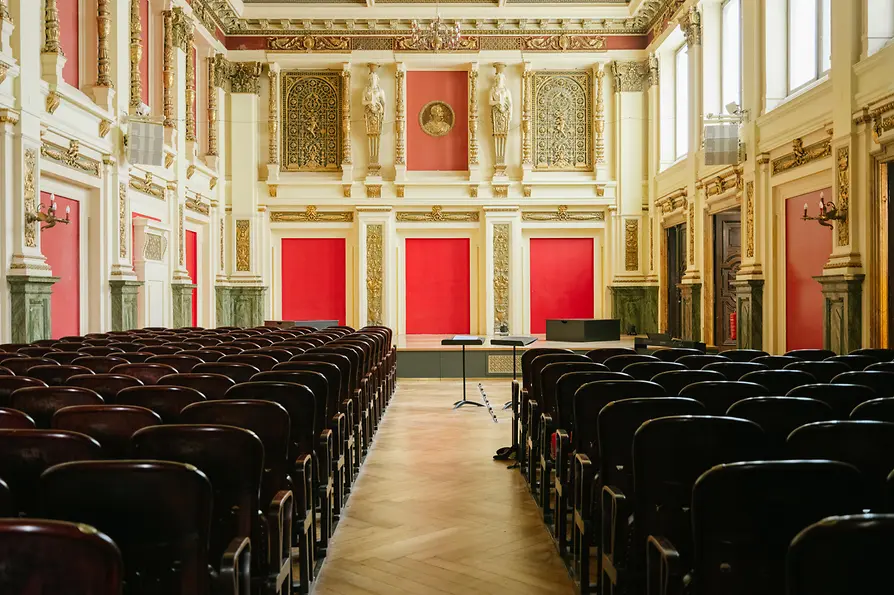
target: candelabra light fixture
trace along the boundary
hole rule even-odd
[[[457,50],[462,39],[460,22],[454,22],[451,26],[441,18],[438,6],[435,19],[426,27],[421,26],[416,19],[411,21],[411,43],[415,46],[425,46],[435,51],[446,50]]]
[[[57,207],[57,203],[54,201],[47,205],[40,204],[36,213],[34,212],[26,212],[25,217],[27,224],[32,224],[39,221],[45,224],[41,226],[41,231],[55,227],[58,223],[65,224],[70,224],[70,206],[66,206],[64,219],[60,218],[56,216]]]
[[[847,217],[847,209],[839,210],[834,203],[824,201],[824,193],[820,193],[819,216],[808,216],[808,204],[804,203],[804,210],[802,220],[813,220],[818,221],[820,225],[828,227],[833,227],[830,221],[846,221]]]

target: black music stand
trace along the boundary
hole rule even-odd
[[[513,374],[513,380],[517,380],[517,347],[525,347],[537,341],[537,338],[533,336],[505,336],[507,337],[494,338],[490,340],[491,345],[498,346],[512,346]],[[511,452],[516,453],[516,458],[518,461],[519,439],[518,435],[519,415],[519,411],[518,395],[513,390],[512,400],[505,404],[503,408],[505,410],[511,407],[513,411],[512,422],[512,441]]]
[[[465,405],[471,405],[484,408],[484,404],[467,400],[466,395],[465,349],[466,345],[475,345],[480,346],[484,344],[483,338],[477,336],[465,335],[457,335],[450,338],[443,339],[441,345],[458,345],[462,346],[462,364],[463,386],[463,399],[454,403],[453,409],[457,409]]]

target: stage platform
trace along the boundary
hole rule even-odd
[[[462,377],[462,348],[458,346],[445,346],[440,343],[449,335],[397,335],[397,374],[399,378],[454,379]],[[512,378],[512,347],[490,345],[491,336],[487,336],[483,346],[466,346],[466,376],[471,379],[494,378]],[[528,348],[541,347],[566,348],[583,353],[600,347],[626,347],[633,348],[635,336],[625,336],[619,341],[589,342],[568,342],[546,341],[544,335],[537,335],[538,340]],[[519,376],[521,371],[520,358],[525,349],[520,347],[517,352],[517,363]]]

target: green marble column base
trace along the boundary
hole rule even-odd
[[[834,351],[839,354],[846,354],[862,347],[862,286],[865,275],[831,275],[813,277],[821,285],[824,298],[823,336],[824,348]]]
[[[682,340],[701,341],[702,337],[701,312],[701,284],[681,284],[682,316]]]
[[[624,286],[610,286],[612,297],[612,317],[621,320],[621,329],[623,335],[631,326],[635,327],[637,334],[658,333],[658,286]]]
[[[138,292],[144,282],[133,280],[111,280],[111,322],[113,331],[125,331],[138,328]]]
[[[192,308],[193,290],[198,285],[190,283],[172,283],[173,323],[173,327],[177,328],[193,326],[192,317]]]
[[[225,326],[234,326],[233,319],[233,313],[232,288],[228,286],[215,286],[216,308],[216,326],[220,327]]]
[[[737,313],[737,348],[762,350],[763,326],[763,292],[764,280],[760,279],[735,280],[732,284],[736,289]]]
[[[11,343],[27,343],[51,338],[52,325],[51,312],[51,306],[52,286],[61,278],[49,276],[8,276],[7,281],[10,287]]]
[[[216,286],[216,302],[217,326],[229,326],[250,327],[263,325],[265,318],[265,296],[267,288],[259,286]]]

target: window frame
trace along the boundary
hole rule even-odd
[[[688,131],[690,123],[690,119],[688,111],[690,102],[689,91],[689,84],[691,75],[688,63],[689,56],[688,52],[689,48],[687,43],[683,43],[673,52],[674,60],[674,149],[674,162],[684,159],[689,153],[691,149],[689,145]],[[683,113],[685,117],[685,126],[684,130],[685,142],[685,150],[680,153],[680,113],[679,104],[680,76],[679,59],[681,54],[685,55],[686,65],[686,76],[685,80],[686,100]]]
[[[742,0],[734,0],[738,2],[738,10],[736,16],[736,22],[738,30],[737,75],[737,91],[735,101],[737,105],[741,108],[742,104],[743,84],[743,59],[742,10]],[[733,0],[723,0],[720,10],[721,22],[721,34],[720,49],[721,53],[720,64],[720,88],[721,110],[724,110],[728,102],[724,96],[724,92],[727,81],[725,66],[726,58],[726,52],[724,52],[726,14],[725,9]]]
[[[825,76],[831,69],[831,56],[829,68],[824,70],[822,57],[824,37],[823,22],[824,4],[823,0],[813,0],[815,4],[815,31],[814,60],[815,76],[795,87],[791,86],[791,61],[792,54],[791,43],[792,21],[792,0],[786,0],[786,26],[785,30],[786,36],[785,46],[786,66],[785,76],[786,96],[790,96],[812,85]],[[829,35],[831,38],[831,14],[830,15],[830,28]]]

